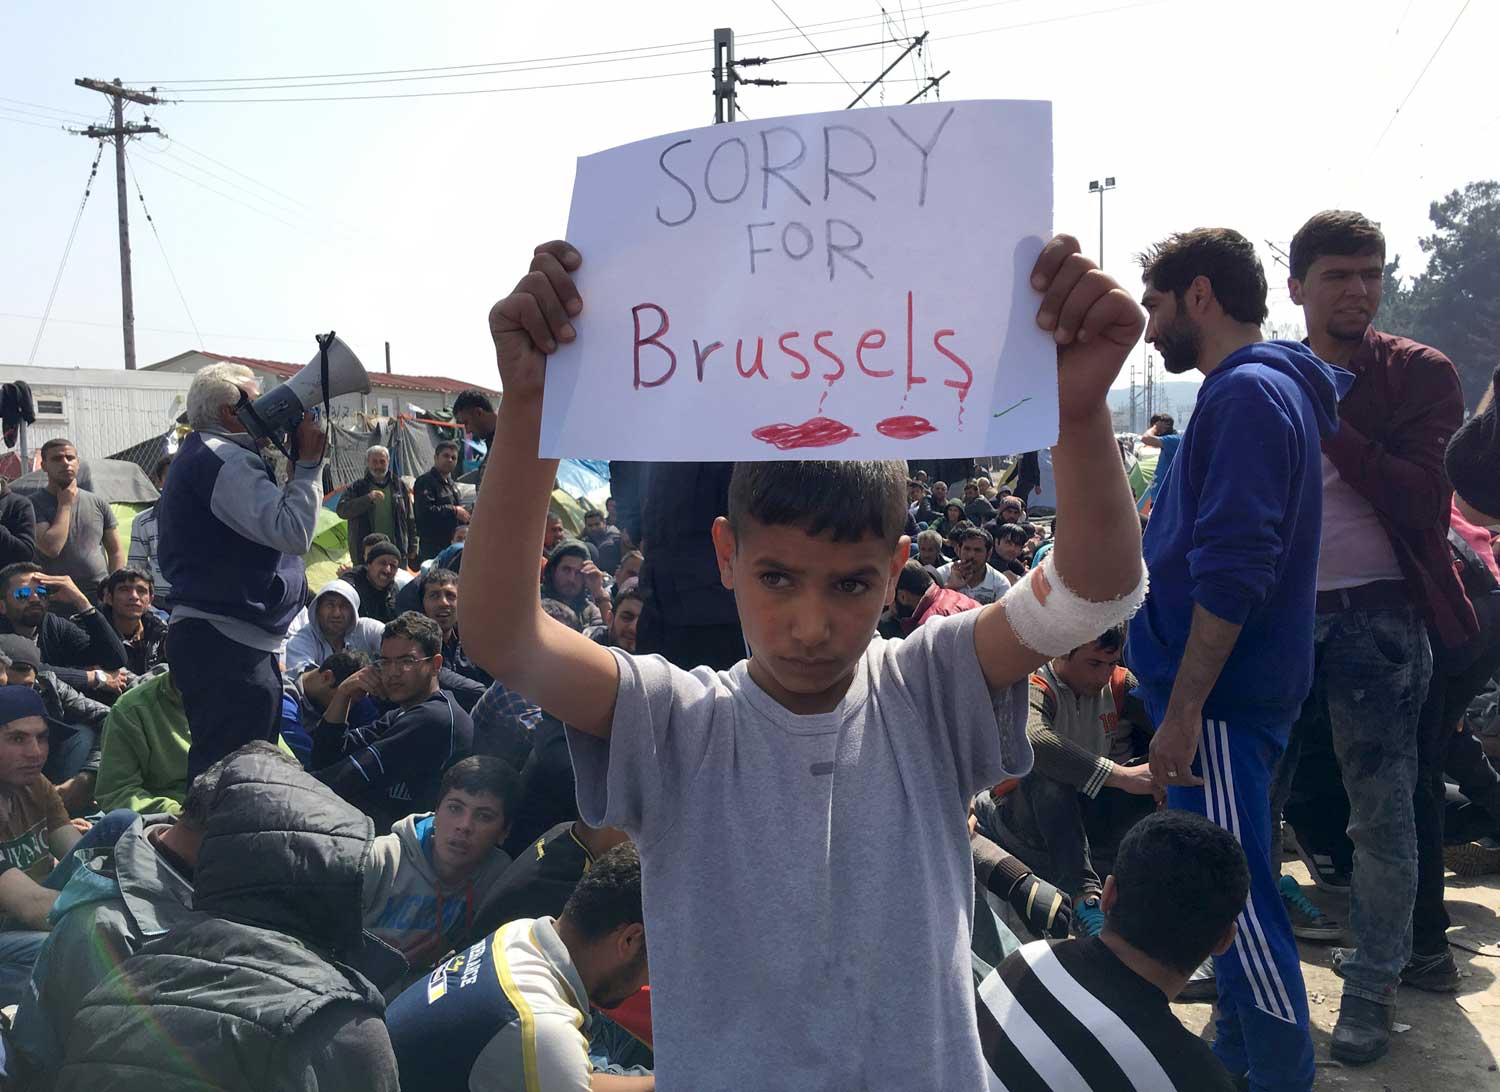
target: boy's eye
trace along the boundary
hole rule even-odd
[[[856,579],[847,579],[839,582],[837,586],[839,591],[845,594],[854,595],[858,595],[867,590],[869,586],[865,581]]]
[[[764,586],[771,589],[781,589],[789,586],[790,582],[786,574],[777,572],[762,573],[759,579]]]

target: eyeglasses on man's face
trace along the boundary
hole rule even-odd
[[[42,585],[33,586],[29,585],[24,585],[14,589],[11,594],[16,601],[23,601],[32,597],[45,598],[49,595],[49,589]]]

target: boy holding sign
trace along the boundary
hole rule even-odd
[[[1143,330],[1143,315],[1128,294],[1080,254],[1077,240],[1060,235],[1045,246],[1030,276],[1041,301],[1036,322],[1056,340],[1060,435],[1053,457],[1060,507],[1091,514],[1093,534],[1067,538],[1001,602],[924,626],[904,642],[871,637],[909,553],[904,463],[750,463],[737,466],[726,513],[712,527],[723,583],[734,591],[751,658],[727,672],[681,671],[660,660],[603,648],[545,616],[538,601],[533,563],[557,464],[537,457],[547,356],[572,339],[585,305],[572,280],[584,257],[562,241],[537,248],[530,271],[489,316],[504,390],[493,447],[507,474],[486,476],[466,552],[473,601],[464,626],[476,661],[566,723],[584,821],[626,829],[640,849],[652,970],[657,1079],[662,1089],[981,1089],[986,1083],[976,1027],[969,954],[973,880],[966,814],[973,793],[1030,769],[1024,733],[1029,672],[1131,615],[1145,594],[1138,521],[1115,444],[1105,394]]]

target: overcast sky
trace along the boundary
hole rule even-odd
[[[904,102],[926,72],[945,72],[944,99],[1035,98],[1054,101],[1056,225],[1097,251],[1098,207],[1088,180],[1114,174],[1105,209],[1105,266],[1137,286],[1131,254],[1171,231],[1215,223],[1237,227],[1261,245],[1273,286],[1273,322],[1300,324],[1264,240],[1283,245],[1312,211],[1352,206],[1381,221],[1404,269],[1417,270],[1429,201],[1470,181],[1500,176],[1500,104],[1493,93],[1500,2],[1473,0],[1429,69],[1422,72],[1465,0],[953,0],[889,5],[890,26],[873,0],[779,0],[769,0],[521,5],[507,2],[238,4],[9,2],[0,15],[0,187],[9,214],[0,273],[0,366],[27,363],[97,145],[55,126],[104,119],[104,97],[72,86],[74,76],[237,89],[258,78],[520,62],[503,71],[342,87],[166,92],[182,101],[143,110],[167,135],[133,142],[129,155],[163,245],[158,245],[131,184],[138,359],[144,365],[199,345],[219,352],[301,362],[314,353],[313,333],[335,327],[374,371],[388,339],[396,370],[495,382],[484,315],[523,271],[532,244],[564,232],[575,156],[711,121],[711,32],[734,27],[741,57],[808,51],[790,16],[824,49],[931,31],[926,58],[897,67],[883,101]],[[34,363],[122,368],[113,155],[105,154]],[[760,70],[793,85],[742,89],[741,106],[753,118],[841,108],[897,54],[891,45],[778,63]],[[202,99],[406,94],[606,80],[592,86],[340,102],[209,102]]]

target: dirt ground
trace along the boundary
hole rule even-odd
[[[1398,1031],[1386,1056],[1369,1066],[1347,1067],[1329,1057],[1328,1046],[1337,1017],[1342,981],[1332,971],[1329,955],[1332,945],[1302,942],[1300,948],[1317,1061],[1317,1089],[1348,1092],[1500,1092],[1500,918],[1500,876],[1466,880],[1448,874],[1447,905],[1454,924],[1449,934],[1452,951],[1464,977],[1458,994],[1434,994],[1402,987],[1395,1016]],[[1298,879],[1308,897],[1330,916],[1347,924],[1347,900],[1317,892],[1300,862],[1289,859],[1284,868]],[[1186,1027],[1211,1040],[1212,1004],[1181,1004],[1173,1006]]]

